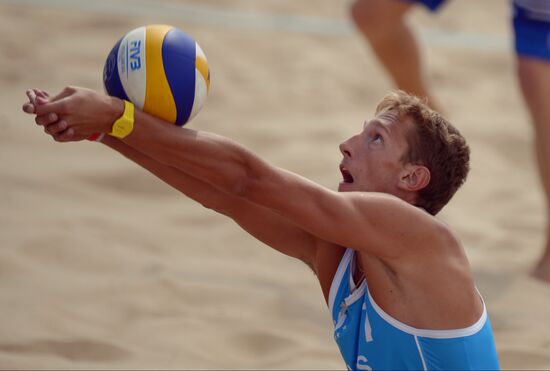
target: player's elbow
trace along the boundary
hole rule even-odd
[[[274,181],[273,180],[276,176],[271,166],[253,154],[246,152],[241,152],[238,157],[234,158],[232,162],[232,166],[228,166],[228,172],[224,178],[225,183],[224,187],[227,193],[235,197],[257,203],[264,199]]]
[[[239,165],[235,168],[237,169],[232,177],[228,178],[229,181],[227,185],[228,192],[233,196],[246,199],[253,199],[258,190],[258,185],[261,184],[262,173],[261,166],[258,166],[257,162],[248,158],[242,158]]]
[[[266,176],[250,169],[239,176],[232,185],[232,190],[231,188],[232,195],[241,199],[254,203],[258,203],[262,204],[265,199],[265,197],[267,190],[268,181],[266,180]]]
[[[255,185],[255,177],[248,171],[244,171],[236,177],[230,185],[230,192],[233,196],[241,198],[248,199],[252,197]]]

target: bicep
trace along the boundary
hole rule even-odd
[[[428,214],[389,194],[366,192],[337,192],[330,190],[296,174],[280,169],[270,168],[261,179],[253,180],[246,192],[247,197],[273,210],[318,238],[339,245],[370,253],[382,257],[398,257],[408,242],[417,243],[428,234],[432,218]]]

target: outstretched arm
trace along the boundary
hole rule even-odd
[[[274,167],[234,141],[214,134],[176,127],[136,109],[134,131],[122,141],[142,153],[168,166],[176,168],[210,185],[223,192],[269,209],[320,239],[382,257],[395,258],[407,253],[407,247],[423,244],[432,245],[431,237],[438,235],[433,233],[434,220],[425,213],[392,196],[372,193],[340,193],[329,190],[296,174]],[[123,105],[120,100],[104,96],[88,90],[71,88],[57,101],[39,106],[41,114],[55,112],[65,117],[69,128],[57,138],[62,141],[78,140],[96,131],[108,132],[116,118],[122,114]]]
[[[214,187],[173,167],[162,163],[134,149],[118,139],[106,135],[102,140],[103,144],[116,151],[147,170],[168,184],[205,207],[218,212],[231,218],[245,230],[256,238],[282,253],[302,260],[317,273],[315,261],[317,243],[317,239],[311,235],[265,207],[254,204],[242,198],[222,192]],[[62,131],[65,124],[54,114],[53,116],[39,115],[36,120],[38,124],[45,127],[46,133],[55,136]],[[29,97],[31,101],[35,100],[32,93]],[[48,98],[43,92],[37,92],[42,96]],[[33,110],[35,106],[26,108]]]
[[[245,230],[256,238],[277,250],[287,255],[302,260],[315,271],[315,258],[316,239],[310,234],[294,225],[265,207],[259,206],[239,197],[225,193],[204,182],[168,165],[162,164],[132,148],[118,139],[107,136],[103,139],[103,143],[149,171],[168,184],[209,209],[216,211],[231,218]]]

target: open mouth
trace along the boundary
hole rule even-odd
[[[343,182],[346,183],[353,183],[354,181],[353,177],[347,169],[342,165],[340,165],[340,171],[343,177]]]

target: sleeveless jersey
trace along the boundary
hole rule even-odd
[[[366,278],[357,287],[353,280],[355,257],[355,250],[347,249],[334,276],[329,295],[329,307],[334,324],[334,336],[349,370],[430,370],[434,369],[459,370],[498,370],[499,365],[491,327],[485,305],[483,303],[483,313],[476,323],[466,328],[449,330],[429,330],[413,328],[393,318],[378,306],[370,294]]]

